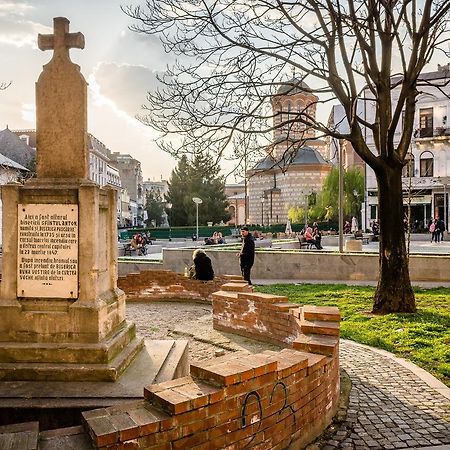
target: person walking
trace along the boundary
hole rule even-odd
[[[439,235],[438,242],[444,240],[445,223],[443,219],[439,217],[438,217],[436,225],[436,228],[435,233],[439,233]]]
[[[255,244],[252,236],[249,232],[248,226],[241,227],[242,245],[239,255],[241,272],[244,279],[250,285],[252,285],[250,275],[251,269],[254,263],[255,251]]]

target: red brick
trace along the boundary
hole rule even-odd
[[[93,438],[97,446],[98,447],[102,447],[107,445],[114,444],[119,440],[119,434],[117,430],[109,419],[109,417],[103,416],[89,419],[86,421],[89,428],[89,433]]]

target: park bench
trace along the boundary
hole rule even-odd
[[[303,248],[308,249],[312,249],[315,247],[313,243],[306,242],[306,240],[303,236],[299,236],[298,238],[300,247],[301,250]]]
[[[124,243],[124,248],[123,246],[124,252],[124,256],[132,256],[133,254],[137,256],[144,255],[147,253],[145,246],[142,248],[140,252],[136,249],[132,247],[131,243]]]
[[[365,235],[360,231],[358,233],[358,231],[354,233],[354,238],[357,240],[362,240],[362,244],[369,244],[369,236]]]

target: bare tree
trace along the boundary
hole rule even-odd
[[[189,152],[192,147],[202,147],[217,157],[223,156],[235,135],[254,134],[265,137],[269,143],[273,128],[291,126],[299,122],[318,131],[316,137],[330,136],[350,141],[354,149],[375,172],[378,184],[380,231],[380,275],[372,310],[377,313],[398,312],[412,312],[416,310],[414,295],[411,287],[403,226],[402,170],[412,137],[416,98],[420,91],[420,74],[435,52],[447,46],[450,1],[414,0],[307,0],[303,2],[274,0],[147,0],[144,6],[123,8],[136,21],[133,29],[138,32],[158,35],[167,51],[179,55],[179,61],[161,77],[162,88],[148,95],[148,114],[142,120],[165,134],[160,147],[174,154]],[[330,104],[337,101],[343,106],[350,131],[345,134],[315,118],[309,106],[286,117],[273,115],[269,100],[274,97],[283,85],[283,94],[301,88],[317,95],[317,102]],[[367,117],[363,112],[369,98],[374,105],[374,117]],[[293,68],[300,75],[284,82]],[[394,136],[401,125],[401,136],[399,140]],[[184,140],[171,139],[182,134]]]
[[[8,88],[11,84],[11,82],[0,82],[0,90],[4,90]]]

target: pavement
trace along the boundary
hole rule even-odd
[[[333,431],[321,445],[321,450],[350,449],[358,450],[395,449],[426,449],[431,448],[438,450],[450,450],[450,389],[424,370],[409,362],[390,353],[346,340],[340,340],[340,364],[350,378],[352,385],[350,394],[346,421],[332,427]]]
[[[450,389],[430,374],[412,363],[387,352],[346,340],[340,340],[340,364],[350,378],[352,386],[350,392],[346,419],[331,426],[316,448],[323,450],[347,449],[362,450],[406,449],[437,450],[450,450]],[[450,254],[450,239],[438,244],[425,241],[411,241],[411,252],[417,253]],[[254,284],[296,283],[296,280],[254,280]],[[429,288],[440,286],[450,287],[449,283],[419,283],[421,287]],[[378,252],[378,243],[372,243],[363,246],[365,251]],[[352,284],[371,285],[375,283],[358,281]],[[337,251],[336,246],[324,247],[329,251]],[[336,281],[321,280],[320,283],[336,283]],[[343,282],[349,284],[353,282]]]
[[[320,444],[311,446],[310,450],[327,450],[346,449],[361,450],[394,449],[450,450],[450,389],[426,371],[406,360],[388,352],[350,341],[341,339],[340,344],[340,364],[350,379],[352,386],[350,391],[346,418],[342,421],[333,424],[322,437]],[[202,347],[209,345],[208,351],[214,353],[215,349],[225,349],[233,351],[247,349],[254,353],[262,350],[236,335],[218,332],[211,327],[211,306],[203,304],[183,304],[177,309],[174,303],[158,303],[152,304],[130,304],[127,308],[127,316],[129,320],[135,321],[139,332],[149,333],[146,338],[154,338],[154,333],[163,333],[157,336],[160,340],[167,332],[166,328],[171,329],[170,338],[179,335],[189,340],[191,357],[205,357],[207,349]],[[261,346],[261,341],[254,344]]]

